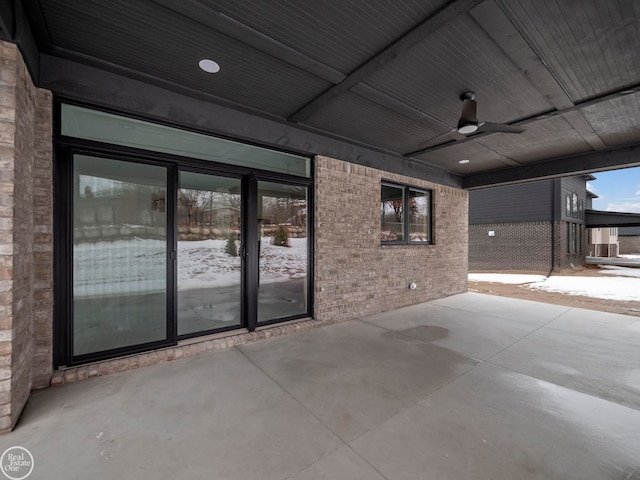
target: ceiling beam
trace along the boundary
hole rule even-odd
[[[322,134],[304,126],[287,123],[283,119],[262,117],[258,114],[239,110],[235,104],[221,105],[218,98],[186,89],[178,90],[174,84],[163,82],[152,83],[150,78],[144,78],[137,72],[105,70],[104,65],[88,66],[86,58],[73,60],[60,58],[54,50],[55,55],[41,54],[42,71],[41,86],[62,97],[113,109],[170,125],[307,155],[322,155],[381,170],[422,179],[458,188],[462,187],[462,177],[431,165],[417,165],[401,156]]]
[[[434,117],[379,90],[362,83],[359,83],[350,89],[351,92],[371,102],[400,114],[412,120],[425,125],[433,130],[438,131],[444,129],[449,131],[450,127],[445,123]]]
[[[559,110],[571,107],[574,103],[561,84],[544,63],[531,45],[495,0],[487,0],[470,11],[471,16],[485,33],[494,43],[497,49],[501,49],[513,63],[524,75],[529,81],[531,85],[543,95],[550,105]]]
[[[473,189],[505,184],[521,183],[537,179],[552,178],[623,168],[640,166],[640,144],[608,150],[557,158],[510,168],[469,175],[463,179],[463,189]]]
[[[348,91],[357,84],[369,77],[383,66],[409,50],[422,41],[435,31],[471,9],[483,0],[454,0],[419,24],[380,52],[369,59],[353,71],[343,80],[338,84],[332,87],[290,116],[288,120],[296,123],[303,122],[329,103],[338,96]]]
[[[534,122],[563,115],[613,100],[630,94],[640,93],[640,85],[634,85],[634,86],[622,89],[609,94],[593,98],[560,110],[555,110],[535,115],[506,125],[525,126]],[[404,154],[405,157],[411,157],[420,155],[429,152],[475,140],[494,133],[489,132],[471,135],[459,140],[453,141],[449,141],[439,144],[427,147]]]
[[[605,150],[608,146],[595,130],[591,124],[586,118],[582,112],[578,110],[575,110],[564,115],[564,118],[571,126],[594,150],[598,151]]]
[[[517,16],[510,12],[508,3],[501,2],[502,6],[498,5],[495,0],[487,0],[472,10],[470,14],[493,41],[518,67],[534,88],[538,90],[557,111],[574,106],[574,101],[564,87],[557,73],[547,64],[542,61],[542,53],[538,51],[533,43],[526,38],[526,31],[519,22]],[[608,147],[581,113],[575,112],[564,117],[579,135],[595,150],[602,150]]]
[[[379,90],[362,83],[359,83],[349,91],[367,100],[406,117],[435,131],[446,129],[442,136],[447,136],[451,138],[464,138],[463,135],[451,130],[447,124],[434,117],[403,102]],[[497,159],[510,166],[518,166],[522,164],[486,145],[481,144],[487,149],[492,151],[498,155]],[[416,159],[419,164],[432,165],[432,164],[421,159]]]
[[[481,142],[476,142],[481,145],[488,150],[492,151],[493,152],[497,155],[496,159],[501,161],[506,164],[512,166],[518,166],[522,165],[522,163],[517,161],[514,159],[505,155],[502,153]]]
[[[533,87],[541,93],[555,110],[548,112],[546,117],[565,113],[565,119],[588,144],[595,150],[605,150],[607,146],[582,114],[576,107],[583,108],[588,105],[584,103],[576,105],[557,78],[542,60],[534,48],[503,10],[494,0],[487,0],[471,9],[469,13],[479,26],[494,43],[496,47],[502,50],[524,75]],[[410,157],[473,140],[477,140],[492,133],[483,133],[457,139],[406,153],[405,156]],[[540,113],[527,119],[523,119],[511,124],[521,126],[542,119]],[[606,96],[602,97],[603,101],[612,99]]]
[[[198,23],[289,64],[334,84],[339,83],[345,79],[346,75],[329,66],[307,56],[299,51],[272,38],[265,34],[211,8],[195,0],[152,0],[157,4]]]

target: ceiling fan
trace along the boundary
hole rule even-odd
[[[465,92],[460,97],[463,103],[461,115],[457,127],[453,130],[463,135],[470,135],[476,133],[521,133],[525,130],[517,126],[488,122],[478,122],[477,115],[477,105],[474,92]]]
[[[487,133],[521,133],[526,130],[518,126],[487,122],[479,122],[477,118],[477,103],[475,100],[475,92],[468,91],[462,94],[460,98],[463,103],[461,115],[456,127],[445,133],[429,139],[427,145],[417,150],[404,154],[405,158],[421,154],[447,146],[455,142],[463,142],[471,138],[476,134]],[[442,144],[442,140],[447,140],[443,143]]]

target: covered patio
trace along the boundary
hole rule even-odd
[[[31,478],[106,478],[321,479],[534,479],[640,479],[640,361],[637,354],[640,343],[640,321],[632,317],[471,293],[465,293],[388,312],[232,348],[33,393],[14,432],[0,438],[2,449],[19,444],[32,452],[36,465]]]
[[[295,336],[242,346],[227,352],[70,387],[67,391],[37,393],[15,437],[32,428],[45,433],[48,414],[55,423],[38,458],[99,470],[85,452],[66,459],[65,443],[103,441],[119,425],[137,425],[119,441],[121,464],[170,473],[173,467],[144,461],[179,447],[174,465],[206,467],[212,478],[293,475],[347,444],[387,476],[384,456],[356,447],[402,412],[487,372],[519,367],[498,360],[540,335],[518,306],[505,339],[473,315],[469,333],[452,329],[467,316],[433,317],[443,305],[430,303],[423,324],[406,326],[404,335],[361,318],[466,292],[468,267],[468,190],[640,165],[640,4],[636,1],[479,0],[274,2],[262,0],[182,0],[112,1],[13,0],[0,2],[0,303],[0,434],[13,431],[31,394],[98,363],[135,369],[169,349],[206,349],[211,335],[256,336],[266,327],[295,321],[343,323]],[[291,398],[299,399],[302,417],[321,431],[309,455],[295,453],[306,444],[288,434],[302,431],[288,415],[278,424],[283,445],[269,423]],[[77,391],[95,401],[68,400],[88,417],[66,418],[76,409],[50,410],[51,402]],[[253,433],[229,428],[228,418],[265,423]],[[601,364],[590,347],[576,365]],[[147,423],[154,442],[143,442],[141,426]],[[550,369],[548,356],[566,350],[553,347],[540,366]],[[188,446],[204,457],[189,464]],[[92,458],[117,458],[104,447]],[[408,317],[393,313],[394,329]],[[330,422],[323,409],[343,416]],[[308,385],[308,398],[294,390]],[[290,353],[302,339],[306,349]],[[41,401],[48,413],[36,414]],[[551,445],[546,436],[534,444]]]

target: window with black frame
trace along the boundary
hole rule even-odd
[[[431,213],[431,191],[416,188],[409,186],[382,182],[381,191],[380,212],[381,216],[380,225],[380,238],[382,244],[433,244]]]
[[[312,160],[308,157],[279,151],[61,102],[56,146],[57,246],[60,260],[56,266],[56,310],[60,322],[55,332],[58,349],[53,364],[70,366],[170,346],[188,338],[241,329],[252,331],[259,326],[311,316],[313,290],[311,282],[313,226]]]

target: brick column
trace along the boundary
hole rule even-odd
[[[33,304],[34,312],[32,389],[49,387],[52,374],[53,306],[53,196],[52,131],[52,92],[37,88],[36,99],[34,153],[32,176],[33,182],[33,227],[34,231],[33,248]]]
[[[0,432],[6,432],[14,426],[27,400],[33,385],[34,353],[49,352],[48,368],[50,373],[51,330],[34,332],[36,319],[51,325],[51,202],[51,98],[49,93],[35,88],[17,47],[11,43],[0,42]],[[39,364],[37,377],[40,385],[46,375]],[[45,196],[48,209],[40,208],[41,216],[36,211]],[[38,341],[34,341],[34,333],[39,333]]]

